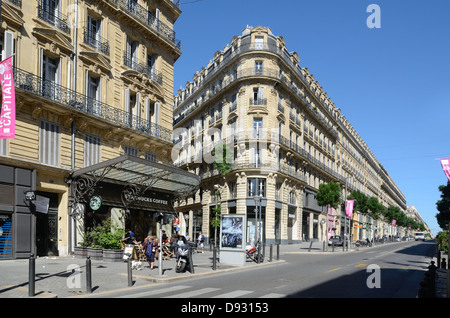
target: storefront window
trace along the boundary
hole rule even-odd
[[[12,258],[12,219],[11,214],[1,214],[0,212],[0,259]]]

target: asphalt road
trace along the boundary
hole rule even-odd
[[[176,298],[180,299],[207,298],[220,298],[224,299],[241,298],[391,298],[416,298],[418,287],[435,251],[435,242],[416,242],[412,241],[399,244],[389,244],[368,248],[361,248],[357,252],[337,253],[316,253],[294,252],[282,254],[283,263],[244,271],[240,271],[165,284],[160,284],[138,291],[124,291],[119,294],[110,294],[106,297],[143,298]]]

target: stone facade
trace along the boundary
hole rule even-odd
[[[172,146],[173,102],[173,65],[181,54],[181,45],[173,30],[173,25],[181,13],[178,2],[165,0],[3,0],[1,10],[1,31],[2,59],[14,54],[17,112],[16,139],[0,140],[0,165],[28,170],[35,173],[35,180],[29,188],[51,198],[51,209],[47,217],[39,214],[31,218],[29,226],[33,232],[37,227],[37,255],[53,254],[66,255],[71,252],[76,241],[70,205],[69,178],[73,171],[117,157],[122,154],[128,154],[171,165],[169,153]],[[17,205],[6,210],[16,229],[21,228],[20,221],[16,216]],[[18,257],[21,232],[16,232],[13,241],[15,248],[12,257]],[[24,246],[26,254],[34,249],[35,242],[27,242]],[[0,202],[0,206],[11,207],[9,202]],[[41,225],[43,233],[38,232]]]
[[[384,206],[394,205],[406,210],[406,198],[364,142],[307,68],[299,66],[299,57],[297,53],[288,51],[283,37],[273,35],[269,27],[246,27],[240,36],[235,36],[223,50],[217,51],[208,65],[197,72],[184,88],[179,90],[174,100],[174,129],[176,144],[172,156],[176,165],[202,176],[201,190],[194,196],[180,203],[179,210],[192,221],[186,231],[191,236],[200,230],[208,237],[212,237],[213,230],[210,226],[211,208],[221,201],[222,214],[246,214],[247,220],[248,242],[252,239],[256,223],[254,195],[262,196],[261,202],[263,235],[267,243],[293,243],[311,239],[324,240],[327,236],[344,233],[343,209],[336,210],[318,206],[316,198],[319,184],[332,181],[341,185],[343,199],[346,191],[358,190],[369,196],[376,196]],[[355,213],[353,220],[353,238],[372,238],[377,234],[381,235],[394,230]],[[211,149],[223,143],[233,152],[233,163],[231,171],[224,176],[213,165],[211,158]],[[219,189],[220,197],[215,196],[214,186]]]

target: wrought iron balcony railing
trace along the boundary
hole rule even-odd
[[[38,12],[38,16],[39,18],[56,27],[62,31],[68,34],[70,34],[70,29],[68,21],[68,18],[62,14],[58,10],[56,13],[56,10],[48,5],[43,5],[42,0],[38,0],[38,6],[37,8]]]
[[[158,19],[148,10],[137,3],[137,1],[129,0],[109,0],[117,5],[123,11],[131,15],[137,19],[141,22],[145,24],[158,33],[162,35],[170,41],[175,44],[178,49],[181,49],[181,41],[176,39],[175,33],[172,28],[162,22]]]
[[[21,7],[22,3],[22,0],[7,0],[7,2],[9,2],[19,7]]]
[[[162,85],[163,79],[162,80],[162,75],[154,71],[147,65],[145,63],[133,61],[132,57],[126,52],[124,52],[123,59],[124,61],[124,65],[140,73],[144,73],[145,74],[152,80],[156,82],[161,85]]]
[[[91,115],[109,123],[132,129],[136,131],[167,142],[172,143],[172,131],[130,113],[101,102],[95,99],[79,93],[50,81],[45,80],[38,76],[15,67],[14,72],[15,88],[49,100],[57,104],[74,109],[86,114]]]
[[[88,45],[98,51],[106,55],[109,55],[110,51],[109,41],[96,34],[90,30],[85,27],[84,26],[84,30],[83,34],[84,38],[84,43]]]

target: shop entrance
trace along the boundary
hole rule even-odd
[[[58,220],[58,194],[53,193],[41,192],[37,192],[36,194],[50,199],[48,213],[36,213],[36,240],[37,256],[58,256],[57,236]]]

